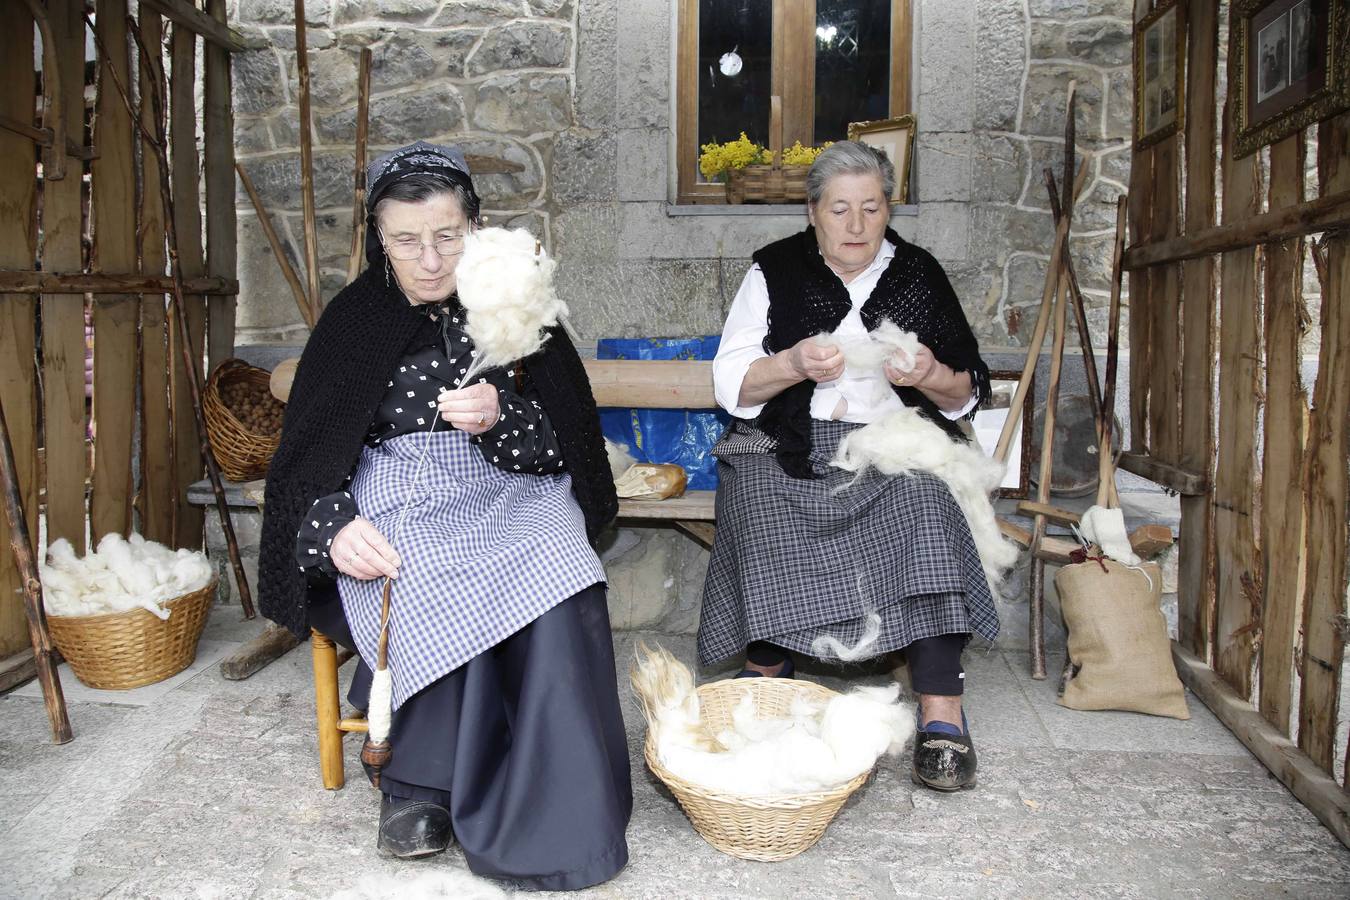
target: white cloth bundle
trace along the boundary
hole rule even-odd
[[[466,312],[465,328],[473,342],[477,356],[461,383],[467,385],[474,376],[489,368],[505,366],[536,353],[548,338],[545,329],[555,326],[568,312],[566,305],[557,297],[552,280],[557,263],[541,248],[534,236],[523,229],[483,228],[472,233],[465,239],[465,249],[456,271],[457,292]]]
[[[1133,567],[1141,565],[1141,558],[1133,551],[1126,528],[1122,510],[1102,507],[1093,505],[1081,515],[1079,526],[1082,534],[1087,540],[1100,546],[1105,555],[1127,566]]]
[[[99,542],[95,552],[77,559],[70,542],[60,538],[48,548],[48,559],[40,568],[45,610],[48,614],[62,616],[98,615],[142,608],[165,620],[171,614],[161,604],[180,596],[204,588],[213,578],[213,568],[204,553],[182,549],[176,551],[134,533],[126,541],[116,534],[108,534]]]
[[[825,702],[796,698],[787,719],[761,719],[749,693],[732,710],[732,726],[711,739],[701,725],[698,698],[689,669],[661,648],[651,651],[640,645],[631,678],[643,705],[662,763],[676,776],[704,787],[742,795],[775,796],[836,788],[870,769],[883,753],[899,754],[914,732],[914,708],[899,700],[899,686],[893,683],[879,687],[860,687]]]

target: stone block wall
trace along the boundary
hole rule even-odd
[[[801,208],[673,208],[675,0],[310,0],[307,6],[323,290],[331,298],[344,281],[350,238],[354,117],[358,49],[373,49],[370,154],[423,137],[518,162],[523,172],[476,179],[491,223],[529,227],[560,259],[558,283],[577,331],[587,339],[609,336],[680,336],[717,333],[755,248],[804,227]],[[989,350],[1024,344],[1040,298],[1053,230],[1041,176],[1043,166],[1061,167],[1065,91],[1077,81],[1079,143],[1094,153],[1072,246],[1099,345],[1103,339],[1116,196],[1125,190],[1129,169],[1131,6],[1130,0],[914,0],[914,109],[918,123],[913,205],[897,209],[893,224],[901,235],[931,250],[944,264],[978,335]],[[232,0],[230,18],[252,47],[234,57],[237,156],[251,174],[299,268],[302,234],[291,0]],[[615,624],[683,631],[694,627],[706,554],[685,536],[661,529],[623,529],[608,552]],[[239,194],[240,295],[237,332],[239,343],[300,342],[306,334],[246,196]]]

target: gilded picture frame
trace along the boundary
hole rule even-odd
[[[1175,0],[1165,0],[1134,26],[1134,148],[1142,150],[1182,131],[1184,124],[1186,101],[1185,92],[1186,24],[1184,5]]]
[[[912,113],[882,120],[854,122],[848,125],[848,139],[866,144],[883,151],[896,167],[896,188],[890,200],[892,205],[909,203],[910,174],[913,158],[913,148],[916,130],[916,121]]]
[[[1229,94],[1233,101],[1234,158],[1241,158],[1350,108],[1350,2],[1346,0],[1234,0],[1229,15]]]

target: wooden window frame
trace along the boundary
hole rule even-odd
[[[814,109],[816,0],[773,0],[771,93],[782,98],[783,139],[786,146],[797,140],[809,145],[814,143]],[[697,135],[699,0],[680,0],[678,11],[676,153],[678,203],[725,203],[725,188],[719,184],[701,184],[697,182],[698,140],[685,140],[690,135]],[[913,17],[910,0],[891,0],[891,43],[890,116],[912,113],[911,101]],[[789,59],[806,61],[789,67]],[[796,47],[797,53],[781,50]]]

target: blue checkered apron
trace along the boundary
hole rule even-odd
[[[397,523],[429,434],[413,432],[364,449],[351,488],[358,510],[391,541],[403,561],[391,595],[392,620],[388,650],[395,708],[425,686],[513,634],[566,598],[605,579],[603,568],[586,539],[583,516],[572,495],[570,475],[524,475],[507,473],[490,464],[462,431],[434,431],[400,532]],[[338,578],[339,593],[358,651],[373,669],[377,653],[383,579],[362,581],[343,575]]]
[[[953,633],[974,633],[992,641],[999,631],[998,615],[965,517],[945,483],[933,475],[889,476],[872,473],[859,478],[828,465],[842,436],[862,425],[813,420],[811,459],[817,480],[799,480],[785,474],[773,456],[773,440],[747,422],[737,420],[713,450],[719,461],[716,535],[705,582],[698,638],[699,659],[705,665],[741,652],[749,641],[763,640],[807,654],[815,637],[830,634],[851,647],[861,637],[868,611],[881,615],[881,634],[871,653],[877,655],[901,648],[918,639]]]

